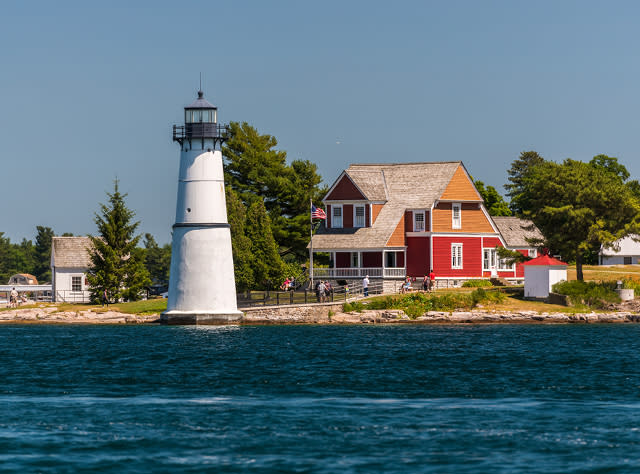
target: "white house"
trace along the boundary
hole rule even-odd
[[[62,302],[90,302],[89,288],[86,274],[91,264],[90,255],[93,246],[89,237],[52,237],[51,261],[53,301]]]
[[[547,255],[543,255],[523,263],[525,280],[524,287],[524,294],[525,298],[547,298],[552,289],[552,286],[556,283],[567,280],[567,264],[561,261]]]
[[[613,246],[609,248],[602,247],[599,253],[599,259],[600,265],[623,265],[638,264],[640,259],[640,242],[633,239],[640,239],[640,236],[628,236],[615,242]]]

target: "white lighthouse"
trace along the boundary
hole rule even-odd
[[[173,127],[173,140],[179,143],[181,148],[176,215],[176,221],[173,227],[172,252],[167,310],[161,316],[161,322],[167,324],[227,324],[239,321],[243,315],[237,308],[230,229],[227,218],[221,146],[227,135],[227,126],[217,124],[217,108],[203,98],[203,92],[199,90],[197,100],[185,108],[184,125]]]

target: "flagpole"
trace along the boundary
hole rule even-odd
[[[313,244],[312,240],[313,236],[313,222],[312,209],[313,203],[312,205],[312,200],[310,197],[310,205],[309,209],[310,213],[310,253],[309,257],[310,263],[310,277],[311,285],[310,289],[313,290],[314,286],[313,275]]]

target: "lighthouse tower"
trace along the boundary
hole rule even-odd
[[[184,125],[173,125],[173,140],[179,143],[181,149],[176,214],[176,219],[173,229],[172,252],[167,310],[161,316],[161,322],[167,324],[227,324],[239,321],[243,315],[237,309],[230,229],[227,218],[221,146],[227,135],[227,126],[217,124],[217,108],[203,98],[203,92],[199,90],[197,100],[185,108]]]

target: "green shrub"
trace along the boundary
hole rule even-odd
[[[462,287],[477,288],[485,287],[489,287],[493,286],[493,285],[490,280],[480,279],[476,280],[469,280],[465,281],[462,285]]]
[[[632,279],[624,279],[623,282],[622,288],[625,289],[633,289],[636,294],[640,291],[640,281]]]
[[[611,281],[605,282],[586,282],[577,280],[569,282],[565,281],[554,284],[552,288],[553,292],[568,296],[572,304],[577,305],[583,304],[591,307],[600,308],[604,307],[606,303],[612,303],[620,301],[619,297],[615,291],[616,286],[616,282]]]

